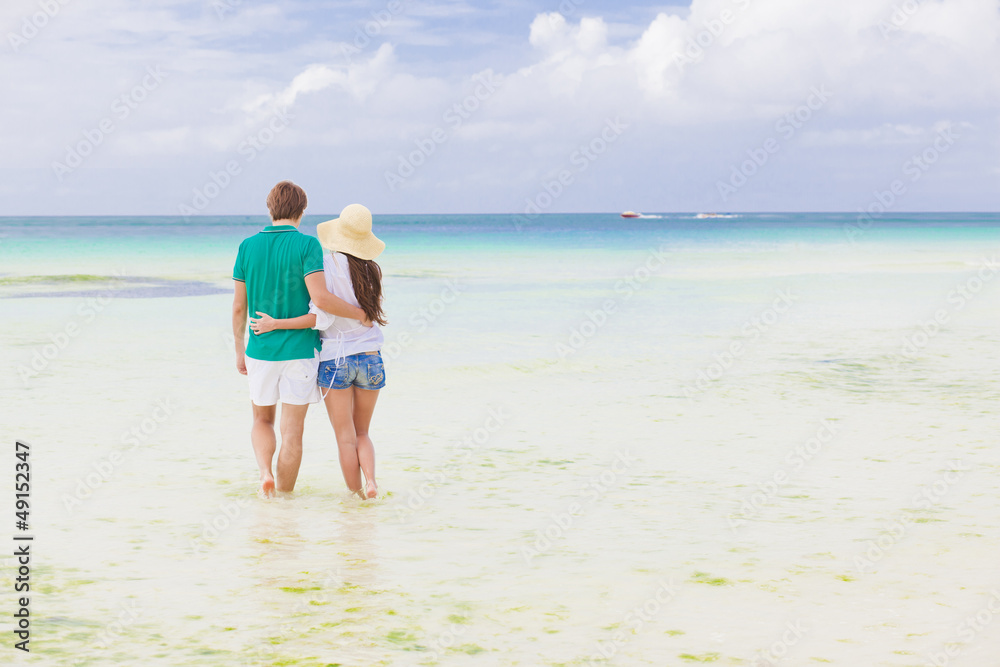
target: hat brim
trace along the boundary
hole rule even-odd
[[[317,227],[317,237],[322,247],[326,250],[348,254],[363,260],[375,260],[384,250],[386,244],[372,233],[361,239],[347,237],[341,232],[338,224],[340,217],[318,224]]]

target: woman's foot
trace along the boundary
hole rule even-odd
[[[374,480],[368,480],[366,486],[366,495],[367,499],[371,499],[376,498],[378,493],[377,486]]]
[[[262,476],[260,489],[258,491],[258,495],[263,498],[272,498],[275,494],[275,482],[273,476],[269,474]]]

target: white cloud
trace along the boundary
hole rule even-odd
[[[988,174],[995,168],[998,130],[995,120],[1000,101],[1000,17],[995,0],[924,0],[915,14],[893,25],[895,0],[842,0],[832,3],[791,0],[693,0],[689,12],[663,13],[640,25],[611,24],[582,7],[570,19],[556,13],[537,14],[520,42],[490,47],[502,85],[454,128],[444,114],[475,91],[474,68],[456,77],[454,61],[435,67],[433,48],[411,37],[415,19],[403,15],[347,63],[341,47],[352,39],[355,25],[315,26],[278,4],[243,5],[221,21],[204,4],[170,0],[137,4],[118,0],[95,0],[88,13],[67,8],[19,54],[4,54],[3,68],[18,102],[0,107],[4,147],[1,166],[47,167],[105,115],[113,99],[131,87],[146,65],[161,64],[171,75],[95,154],[88,166],[166,166],[181,158],[194,169],[210,170],[276,107],[291,107],[296,119],[269,154],[306,168],[329,165],[324,148],[352,151],[356,162],[343,176],[381,183],[384,171],[436,127],[448,133],[419,175],[393,196],[400,207],[428,207],[437,183],[469,183],[467,211],[479,205],[483,183],[508,183],[510,189],[537,187],[538,176],[560,165],[609,118],[624,116],[632,129],[614,151],[623,156],[616,175],[639,185],[648,182],[646,172],[676,170],[711,187],[714,170],[727,171],[729,159],[773,132],[774,121],[803,103],[812,87],[826,85],[834,95],[794,142],[822,162],[824,149],[864,145],[884,152],[886,162],[895,163],[897,147],[931,133],[936,122],[968,123],[979,146],[966,171]],[[418,13],[429,20],[453,11],[476,14],[469,2],[422,4]],[[22,2],[0,16],[9,28],[34,4]],[[429,30],[424,43],[466,43]],[[591,172],[612,168],[610,156]],[[778,189],[772,195],[778,203],[790,192]],[[816,170],[842,168],[832,161]],[[862,178],[863,167],[844,177]]]
[[[642,91],[655,95],[666,93],[671,82],[675,83],[679,76],[679,72],[671,75],[669,71],[676,68],[676,55],[683,51],[686,22],[678,17],[660,13],[647,28],[629,54],[629,60],[635,65],[638,81]]]
[[[802,133],[800,144],[807,147],[866,147],[896,145],[919,145],[926,142],[949,125],[947,122],[938,122],[927,126],[885,123],[880,126],[854,129],[839,128],[829,130],[813,131],[807,130]]]

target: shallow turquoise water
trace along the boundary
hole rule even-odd
[[[785,215],[702,221],[682,216],[624,222],[615,215],[547,216],[518,232],[508,216],[376,217],[376,231],[385,238],[388,380],[373,425],[383,498],[367,504],[344,497],[326,414],[310,410],[301,482],[294,497],[270,503],[255,500],[245,379],[235,373],[228,330],[231,263],[238,243],[259,220],[0,220],[0,242],[4,431],[33,444],[37,582],[33,604],[37,645],[30,664],[272,665],[584,664],[604,650],[615,664],[746,664],[781,642],[790,622],[804,632],[784,647],[786,664],[922,665],[956,638],[956,627],[990,601],[996,548],[1000,311],[990,262],[1000,251],[997,216],[928,215],[880,220],[852,240],[846,229],[857,216]],[[987,664],[1000,648],[994,632],[956,643],[965,664]],[[78,329],[51,359],[45,355],[72,323]],[[11,609],[8,560],[0,604]],[[172,406],[167,419],[152,419],[159,401]],[[833,439],[818,441],[827,423],[836,424]],[[108,278],[120,269],[129,289]]]

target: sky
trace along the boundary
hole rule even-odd
[[[659,3],[600,0],[380,0],[373,2],[210,0],[4,0],[0,12],[0,215],[263,215],[270,186],[290,178],[307,189],[310,214],[335,214],[349,203],[363,203],[377,213],[539,213],[634,210],[643,212],[866,211],[999,211],[1000,199],[1000,3],[994,0],[700,0]]]

